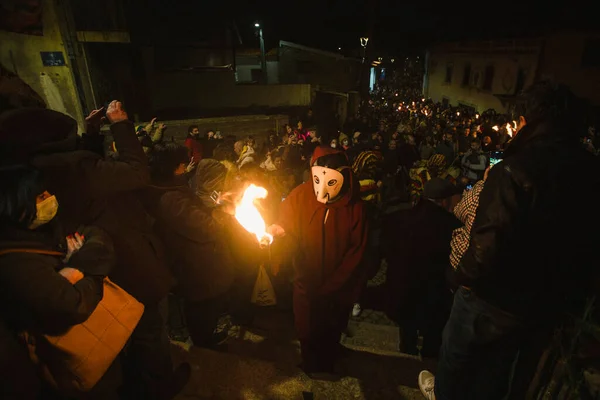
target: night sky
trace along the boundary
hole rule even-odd
[[[254,34],[254,21],[261,21],[267,48],[275,47],[280,39],[336,52],[339,46],[346,52],[359,48],[359,36],[367,35],[372,39],[370,43],[384,54],[402,54],[421,51],[428,45],[437,41],[468,39],[482,39],[536,34],[560,28],[572,28],[597,29],[599,24],[592,11],[576,7],[566,2],[533,4],[523,1],[484,2],[446,1],[437,5],[432,1],[354,0],[316,0],[240,1],[226,0],[198,1],[194,6],[185,2],[146,0],[155,3],[151,9],[157,24],[162,26],[169,35],[190,38],[226,20],[234,20],[240,33],[244,47],[257,47],[258,41]]]

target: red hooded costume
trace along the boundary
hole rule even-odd
[[[296,329],[302,345],[304,368],[313,372],[331,372],[333,364],[341,333],[346,328],[351,308],[366,278],[366,272],[362,260],[367,244],[367,224],[365,208],[361,200],[347,158],[343,152],[327,147],[317,147],[311,159],[311,180],[295,188],[281,205],[278,223],[286,233],[278,245],[286,254],[293,257],[295,273],[294,286],[294,309]]]

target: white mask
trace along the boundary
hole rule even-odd
[[[344,182],[344,178],[342,173],[334,169],[318,166],[313,166],[311,170],[313,182],[313,186],[317,201],[326,204],[335,199],[339,194],[342,188]]]
[[[337,146],[337,144],[335,143],[331,143],[330,147],[335,149]]]
[[[58,209],[58,202],[55,196],[52,195],[36,205],[37,213],[36,218],[32,222],[29,227],[29,229],[35,229],[49,222],[56,216]]]

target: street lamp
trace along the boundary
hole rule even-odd
[[[367,37],[361,37],[360,39],[360,43],[363,48],[363,56],[362,63],[364,64],[366,56],[366,48],[368,44],[369,38]]]
[[[268,83],[267,74],[266,58],[265,51],[264,41],[262,28],[259,22],[255,22],[254,26],[257,30],[257,34],[259,38],[260,43],[261,61],[261,83],[266,84]]]

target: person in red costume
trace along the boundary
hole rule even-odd
[[[316,147],[310,162],[312,179],[294,189],[281,204],[278,222],[268,228],[275,237],[273,253],[293,257],[295,271],[294,284],[294,309],[296,330],[301,343],[302,369],[313,378],[327,379],[333,372],[341,334],[346,329],[351,309],[358,296],[366,277],[363,259],[368,238],[367,219],[364,205],[360,198],[348,160],[343,152],[327,147]]]

